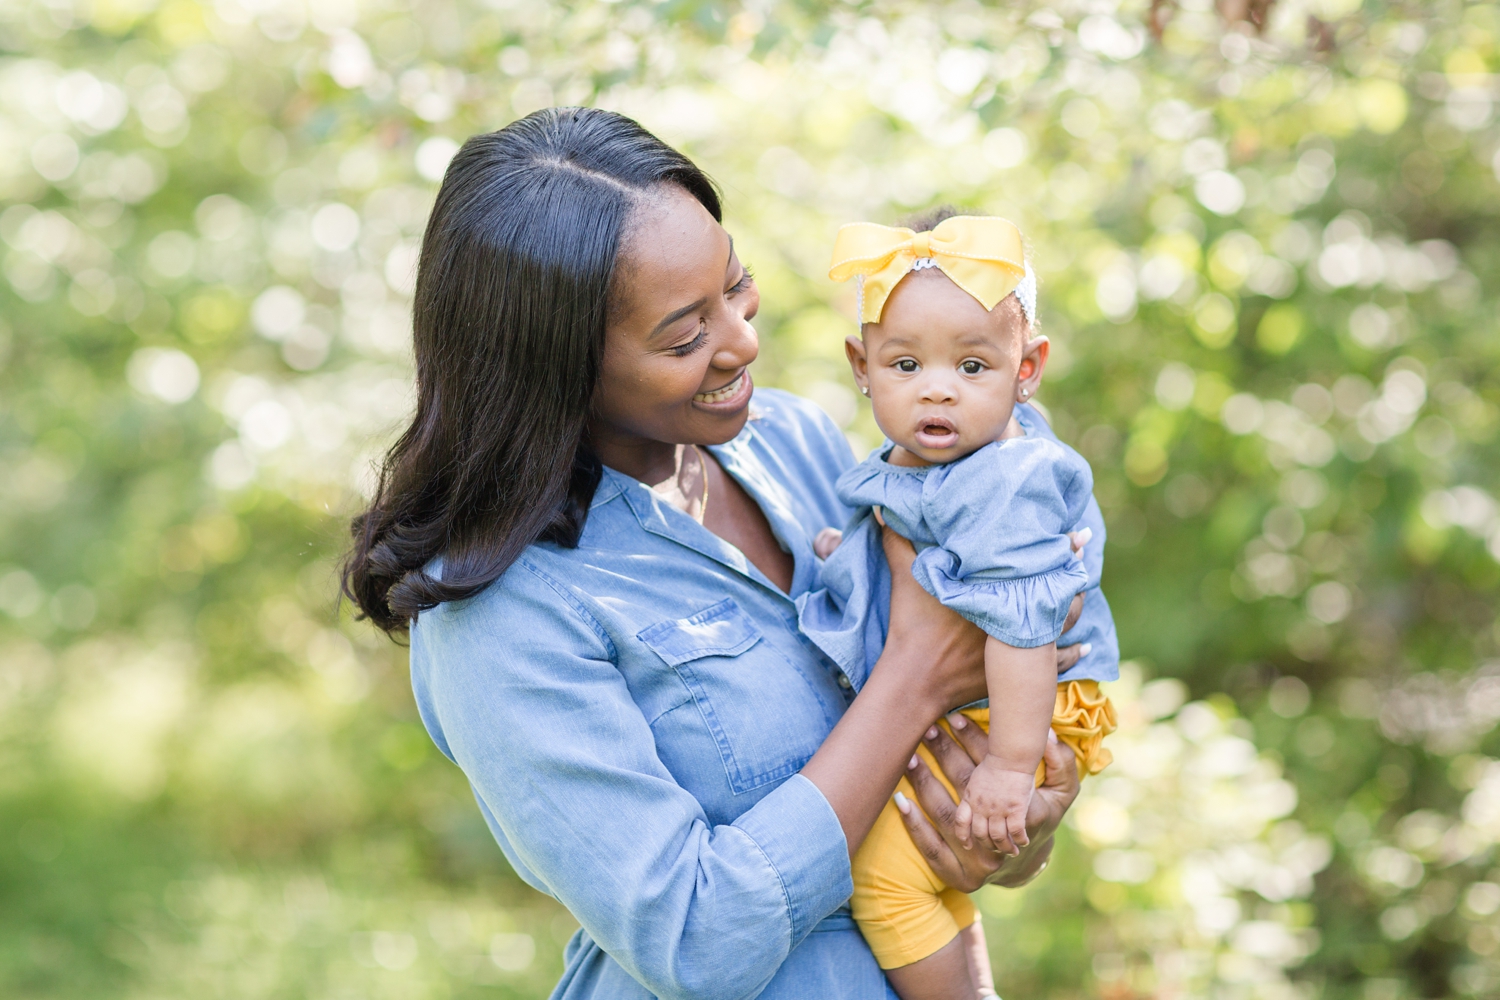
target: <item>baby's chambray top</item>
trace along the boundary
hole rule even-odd
[[[889,571],[871,508],[880,507],[888,524],[919,548],[912,574],[929,593],[1003,642],[1025,649],[1056,641],[1061,647],[1090,642],[1093,649],[1058,680],[1117,680],[1119,655],[1114,623],[1100,586],[1106,530],[1093,491],[1092,473],[1085,459],[1059,440],[1035,408],[1022,403],[1014,410],[1025,436],[992,443],[957,461],[913,469],[886,462],[890,442],[838,478],[839,499],[857,510],[841,544],[823,566],[822,587],[798,600],[802,630],[858,683],[862,683],[881,652],[889,616]],[[1075,558],[1066,533],[1088,527],[1094,532],[1081,561]],[[1066,634],[1062,629],[1072,598],[1081,591],[1086,595],[1081,618]]]
[[[411,671],[418,711],[440,750],[463,769],[499,847],[524,882],[562,902],[583,925],[565,947],[563,977],[551,996],[571,1000],[645,1000],[650,997],[761,998],[765,1000],[897,1000],[848,913],[852,884],[847,846],[838,818],[818,788],[799,773],[852,701],[851,682],[798,631],[795,599],[819,585],[812,539],[822,528],[844,525],[852,512],[836,496],[835,479],[856,462],[841,431],[814,405],[785,393],[759,388],[753,418],[733,441],[709,450],[757,503],[795,564],[791,594],[782,592],[739,551],[630,477],[606,468],[577,548],[536,543],[479,595],[422,612],[411,631]]]

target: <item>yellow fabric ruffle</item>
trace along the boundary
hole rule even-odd
[[[1080,777],[1099,773],[1113,761],[1112,753],[1102,745],[1104,738],[1116,730],[1118,723],[1116,710],[1109,698],[1102,693],[1096,680],[1079,680],[1058,684],[1052,726],[1057,736],[1075,751]]]

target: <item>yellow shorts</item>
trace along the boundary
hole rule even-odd
[[[882,969],[903,967],[935,953],[976,920],[974,906],[966,894],[948,887],[934,874],[911,839],[893,802],[888,801],[853,860],[852,913]],[[1052,727],[1060,739],[1074,749],[1081,775],[1096,774],[1110,763],[1113,755],[1101,745],[1104,737],[1116,729],[1116,710],[1094,681],[1084,680],[1058,684]],[[917,751],[951,794],[953,789],[924,744]],[[963,714],[988,730],[989,709],[966,709]],[[897,787],[907,798],[915,801],[914,789],[903,776]],[[1044,770],[1039,767],[1037,782],[1042,782]]]

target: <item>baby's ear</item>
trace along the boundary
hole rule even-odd
[[[1050,342],[1046,336],[1035,336],[1027,340],[1023,346],[1023,351],[1018,373],[1018,388],[1027,390],[1026,396],[1034,395],[1043,373],[1050,351]]]
[[[854,378],[861,391],[867,394],[868,386],[868,363],[866,347],[861,337],[851,335],[845,340],[846,354],[849,361]]]

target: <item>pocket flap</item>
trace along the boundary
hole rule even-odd
[[[637,637],[659,655],[668,665],[673,666],[706,656],[734,656],[748,649],[762,637],[759,629],[730,597],[688,618],[663,621],[642,630]]]

